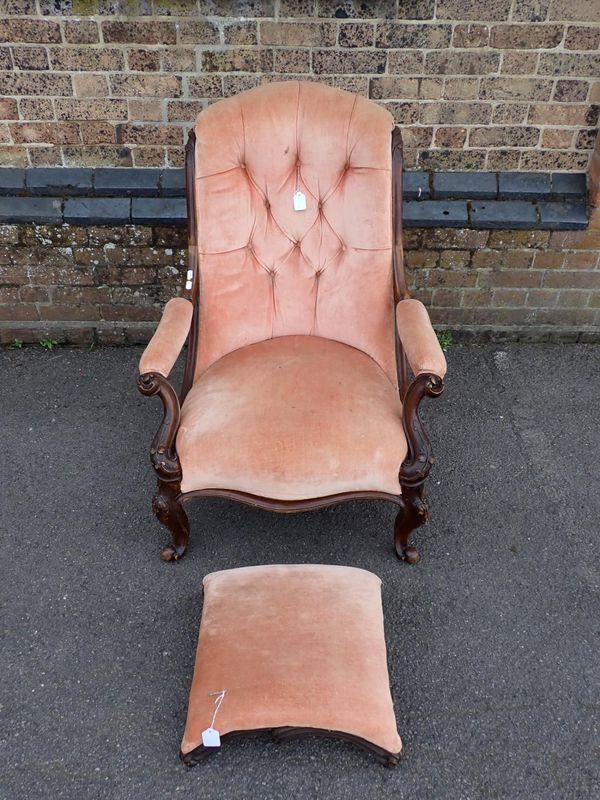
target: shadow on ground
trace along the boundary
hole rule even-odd
[[[547,800],[598,796],[598,730],[598,569],[600,368],[599,346],[452,347],[447,394],[427,407],[426,418],[438,458],[431,482],[432,522],[417,535],[423,561],[414,568],[396,561],[391,548],[394,509],[384,503],[360,503],[294,516],[278,516],[215,499],[189,506],[194,542],[180,564],[160,563],[157,551],[166,538],[149,513],[153,482],[146,449],[160,419],[160,403],[137,395],[133,381],[139,350],[118,349],[3,352],[0,356],[2,383],[2,497],[3,575],[1,797],[10,800],[37,798],[136,800],[184,798],[403,798],[437,800],[492,798]],[[310,561],[361,566],[382,576],[391,680],[405,753],[397,770],[387,770],[353,746],[318,739],[275,744],[267,737],[234,742],[191,772],[177,761],[201,608],[201,579],[209,571],[248,564]]]

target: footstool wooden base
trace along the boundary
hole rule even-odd
[[[238,735],[268,731],[277,741],[308,734],[334,737],[356,743],[371,752],[389,767],[397,764],[402,745],[398,735],[389,685],[379,577],[362,569],[321,565],[274,565],[242,568],[213,573],[204,578],[204,605],[186,726],[179,756],[190,767],[220,748],[209,744],[216,737],[222,744]]]

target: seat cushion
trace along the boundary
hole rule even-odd
[[[377,491],[400,495],[399,468],[408,450],[401,422],[401,406],[397,389],[374,359],[347,344],[314,336],[286,336],[271,339],[233,351],[212,364],[196,381],[183,404],[176,445],[183,471],[182,492],[211,488],[235,490],[273,499],[290,500],[308,499],[353,491]]]
[[[231,732],[286,728],[309,729],[355,737],[389,754],[388,763],[394,764],[402,746],[397,730],[389,684],[381,596],[381,581],[376,575],[358,568],[323,565],[271,565],[239,568],[213,573],[204,578],[204,602],[195,667],[181,752],[185,762],[191,765],[205,754],[201,733],[211,726],[221,737]]]

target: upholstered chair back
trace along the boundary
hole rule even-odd
[[[196,376],[225,354],[249,344],[284,335],[314,335],[343,342],[369,354],[396,383],[392,266],[391,137],[393,122],[389,113],[365,98],[320,84],[295,81],[265,85],[209,106],[197,119],[195,168],[200,300],[200,333]]]

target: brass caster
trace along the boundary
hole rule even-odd
[[[407,563],[412,564],[416,564],[420,559],[420,555],[416,547],[408,545],[402,548],[401,552],[397,554],[399,559]]]
[[[161,549],[160,554],[161,560],[166,562],[179,560],[183,556],[185,552],[185,548],[181,548],[181,552],[172,545],[167,545]]]

